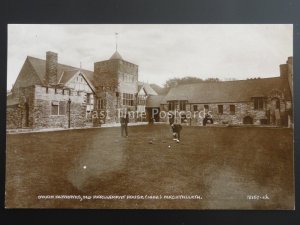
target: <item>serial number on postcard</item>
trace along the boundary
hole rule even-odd
[[[269,200],[270,199],[268,195],[269,194],[264,194],[266,195],[247,195],[247,200]]]

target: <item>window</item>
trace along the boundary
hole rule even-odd
[[[139,97],[138,100],[138,105],[146,105],[146,101],[144,97]]]
[[[254,99],[254,109],[257,110],[262,110],[263,108],[263,104],[264,106],[263,102],[263,98],[259,97],[255,98]]]
[[[88,105],[89,104],[91,103],[91,94],[89,93],[87,93],[87,101],[86,99]]]
[[[194,111],[198,111],[198,105],[193,105],[193,109]]]
[[[62,101],[60,101],[59,104],[59,115],[65,115],[66,113],[66,102]]]
[[[65,94],[65,90],[63,88],[62,92],[63,96]]]
[[[105,107],[105,100],[103,99],[99,99],[98,102],[98,109],[104,109]]]
[[[48,87],[46,87],[46,92],[48,95]]]
[[[169,109],[171,111],[175,110],[175,102],[174,101],[170,101],[169,104],[168,110]]]
[[[123,93],[123,105],[132,106],[134,105],[134,94]]]
[[[223,114],[223,105],[218,105],[218,112],[219,114]]]
[[[55,87],[55,94],[57,94],[57,89]]]
[[[59,110],[59,102],[57,101],[52,101],[51,108],[51,115],[60,115],[58,114]]]
[[[181,111],[185,111],[186,109],[186,101],[180,101],[179,104],[179,110]]]
[[[134,76],[129,74],[123,74],[123,79],[125,82],[129,82],[130,83],[134,82]]]
[[[230,105],[230,114],[233,115],[235,114],[235,105]]]
[[[209,105],[204,105],[204,111],[207,112],[208,112],[209,109]]]
[[[66,102],[62,101],[52,101],[51,108],[51,115],[65,115],[66,113]]]

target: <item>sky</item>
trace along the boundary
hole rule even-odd
[[[176,77],[193,76],[204,79],[215,77],[223,80],[236,79],[244,79],[257,77],[261,78],[279,76],[279,65],[286,63],[287,57],[293,56],[293,26],[289,24],[230,25],[202,24],[183,24],[165,25],[161,24],[115,25],[110,24],[90,25],[40,25],[8,24],[8,59],[7,90],[11,89],[28,55],[42,59],[46,59],[46,51],[52,51],[58,53],[58,62],[72,66],[80,67],[80,61],[84,69],[93,70],[94,62],[108,60],[115,51],[117,42],[119,52],[123,59],[139,66],[139,81],[158,84],[162,86],[166,80]],[[116,42],[116,33],[119,34]]]

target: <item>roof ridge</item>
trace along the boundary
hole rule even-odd
[[[258,81],[269,79],[278,79],[281,77],[279,76],[275,77],[271,77],[261,78],[250,79],[238,80],[225,81],[209,82],[199,82],[191,83],[183,84],[179,84],[176,86],[174,87],[183,86],[193,85],[202,84],[210,84],[214,83],[212,84],[226,83],[243,82],[253,81],[257,81],[260,80]]]
[[[58,64],[58,65],[68,67],[74,68],[74,70],[84,70],[87,71],[92,72],[94,71],[82,68],[80,69],[80,68],[65,64],[59,63]],[[46,62],[46,60],[44,59],[39,58],[31,56],[26,56],[29,58],[31,58]]]

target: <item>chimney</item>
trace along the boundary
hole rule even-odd
[[[57,84],[57,71],[58,57],[57,53],[51,52],[52,51],[48,51],[47,53],[46,51],[46,80],[48,84],[53,85]]]
[[[287,64],[293,64],[293,56],[289,56],[291,57],[288,57]]]
[[[280,67],[280,77],[283,78],[287,78],[288,74],[288,65],[286,64],[281,64]]]

